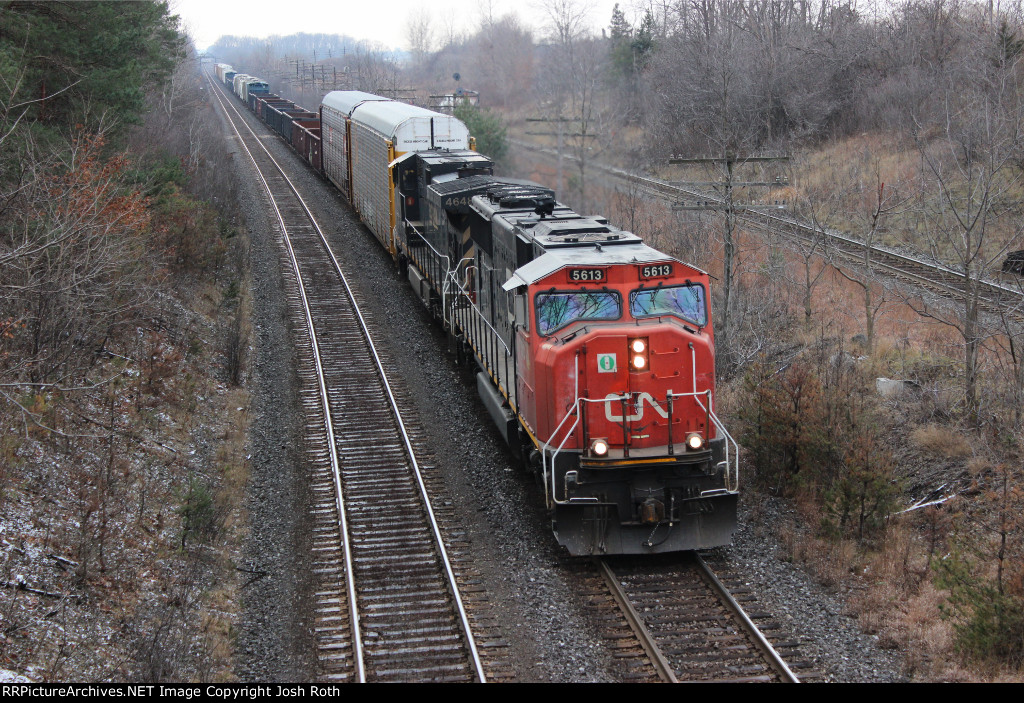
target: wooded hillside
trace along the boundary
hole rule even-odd
[[[0,4],[0,348],[0,671],[5,681],[149,681],[218,679],[229,675],[230,566],[213,547],[222,544],[238,502],[244,428],[236,425],[246,395],[235,387],[243,372],[245,339],[239,292],[243,270],[236,241],[231,177],[211,165],[224,160],[223,141],[208,117],[197,58],[165,2],[7,2]],[[220,615],[209,615],[208,599],[220,598]]]

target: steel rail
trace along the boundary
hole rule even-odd
[[[356,665],[357,681],[364,684],[366,680],[356,596],[352,557],[349,540],[346,513],[340,479],[340,462],[338,457],[333,424],[319,346],[304,285],[300,276],[298,262],[288,236],[286,224],[270,187],[229,112],[219,91],[214,90],[214,94],[225,115],[256,170],[257,175],[267,193],[282,231],[300,296],[310,339],[328,441],[331,470],[334,478],[337,507],[340,523],[340,540],[344,550],[346,581],[353,638],[354,660]],[[213,82],[207,73],[207,79],[212,86]],[[232,107],[238,117],[238,110]]]
[[[755,645],[776,672],[785,683],[800,683],[797,677],[748,616],[736,600],[707,565],[697,552],[693,555],[703,578],[716,592],[750,637]]]
[[[630,628],[636,636],[662,681],[669,683],[679,683],[672,667],[653,638],[643,621],[633,606],[614,573],[605,559],[595,559],[600,568],[605,582],[609,588],[614,599],[625,617]]]
[[[678,683],[681,675],[686,680],[687,667],[692,665],[685,659],[677,659],[686,656],[686,647],[673,631],[662,631],[656,639],[634,606],[627,587],[621,582],[605,559],[595,557],[594,562],[598,567],[605,583],[624,618],[660,679],[665,682]],[[752,655],[783,683],[800,683],[798,678],[764,636],[732,595],[696,552],[692,552],[694,569],[686,567],[683,572],[700,584],[703,597],[716,602],[718,606],[698,611],[703,616],[720,607],[721,618],[730,619],[735,627],[735,635],[746,639],[752,646]],[[639,594],[639,602],[646,606],[665,610],[653,613],[655,625],[665,626],[665,613],[673,612],[685,599],[677,602],[663,594],[652,600],[645,601],[654,583],[653,592],[663,590],[664,578],[677,578],[656,570],[644,573],[644,580],[633,584]],[[676,664],[682,667],[678,671],[665,655],[658,642],[659,638],[677,658]],[[688,627],[703,630],[705,626],[688,622],[692,615],[684,615],[682,619]],[[768,672],[753,679],[723,679],[730,681],[769,680]],[[695,680],[708,682],[722,679],[701,678]],[[704,654],[697,654],[694,662],[700,662]],[[684,586],[682,593],[688,592]]]
[[[785,217],[769,211],[769,205],[738,216],[741,221],[758,226],[767,226],[759,218],[799,230],[811,235],[823,234],[832,240],[842,242],[845,246],[864,248],[879,256],[905,264],[917,266],[944,276],[953,277],[961,281],[968,281],[967,276],[944,265],[923,260],[876,245],[870,245],[842,234],[836,230],[827,228],[823,231],[800,221],[791,216]],[[718,196],[688,189],[659,179],[630,172],[619,168],[591,162],[590,167],[613,177],[640,185],[656,197],[668,197],[684,195],[719,203],[724,201]],[[956,285],[875,260],[871,265],[887,269],[891,275],[907,276],[927,284],[940,287],[944,290],[962,295],[964,291]],[[986,279],[974,281],[990,294],[1000,297],[985,301],[994,306],[1001,304],[1001,296],[1009,296],[1019,301],[1024,299],[1024,292]],[[551,153],[548,148],[518,140],[510,140],[516,145],[528,150],[546,153]],[[579,159],[569,153],[562,156],[572,161]]]
[[[486,682],[486,677],[464,603],[462,599],[440,530],[411,441],[409,433],[385,370],[364,317],[340,264],[317,221],[296,187],[280,165],[248,124],[242,120],[245,127],[261,147],[294,194],[317,233],[346,291],[381,380],[413,470],[447,578],[450,591],[458,611],[464,635],[473,660],[478,682]],[[283,220],[277,207],[274,196],[259,167],[225,108],[225,113],[239,137],[273,203],[292,258],[293,268],[298,278],[298,263],[294,257]],[[330,433],[331,441],[332,462],[339,499],[339,506],[344,506],[341,497],[340,477],[332,428]],[[319,382],[321,386],[325,417],[330,417],[319,352],[314,345]],[[356,628],[358,621],[353,577],[350,573],[349,584],[350,602]],[[309,308],[300,277],[299,283],[311,338],[315,339]],[[347,569],[352,567],[346,530],[342,539],[346,551]],[[357,659],[360,669],[359,681],[365,681],[361,654]],[[237,106],[232,105],[232,110],[240,116]],[[219,94],[218,101],[224,109],[224,104]],[[213,81],[207,73],[207,79],[212,85]],[[339,507],[340,514],[344,515],[343,508]]]

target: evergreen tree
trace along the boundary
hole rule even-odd
[[[632,29],[624,14],[617,3],[613,7],[610,29],[610,38],[615,45],[629,40],[632,33]]]
[[[472,136],[476,137],[478,150],[493,159],[495,163],[501,162],[508,153],[507,128],[500,118],[492,112],[480,108],[467,102],[462,102],[455,107],[454,116],[466,124]]]
[[[90,128],[100,122],[135,123],[144,108],[144,90],[167,78],[184,51],[185,39],[177,30],[178,18],[169,14],[168,2],[8,2],[0,6],[0,77],[4,80],[0,93],[0,107],[9,121],[24,120],[58,127],[79,125]]]
[[[610,49],[611,65],[613,73],[623,77],[631,75],[633,71],[632,28],[616,2],[613,9],[610,27],[610,37],[611,45]]]
[[[610,54],[613,73],[621,77],[629,77],[644,71],[648,66],[655,47],[655,34],[657,26],[653,13],[648,9],[639,26],[634,30],[617,4],[613,9],[610,27]]]
[[[652,12],[648,9],[630,44],[631,51],[633,58],[633,70],[640,73],[646,69],[655,48],[656,21]]]

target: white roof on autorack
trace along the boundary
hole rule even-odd
[[[347,116],[351,116],[352,111],[360,105],[366,102],[393,102],[391,99],[361,91],[332,91],[323,97],[322,104],[338,111]]]
[[[469,147],[469,133],[464,123],[454,117],[397,101],[365,102],[354,108],[351,118],[354,122],[365,125],[389,138],[394,138],[396,152],[418,151],[436,147],[455,149],[464,149]]]

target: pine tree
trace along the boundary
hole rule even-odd
[[[8,120],[19,118],[56,127],[80,125],[87,128],[101,122],[136,123],[144,107],[144,90],[168,77],[184,50],[185,38],[177,31],[178,19],[170,14],[167,2],[98,2],[64,3],[12,2],[0,9],[0,71],[4,80],[4,89],[0,91],[0,102]]]
[[[633,31],[631,26],[617,4],[614,5],[610,27],[610,52],[612,72],[617,76],[628,77],[633,73],[633,51],[632,47]]]

